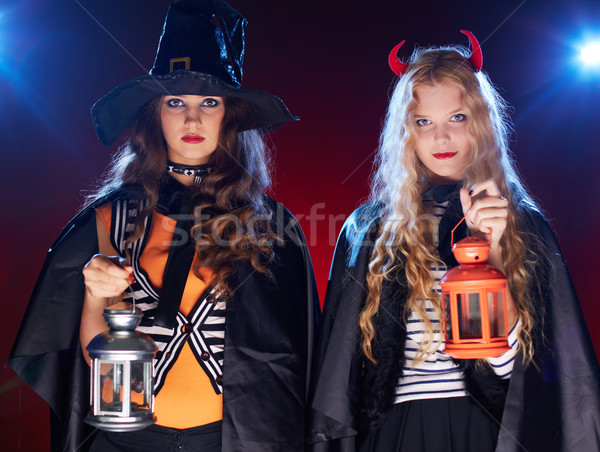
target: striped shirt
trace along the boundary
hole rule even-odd
[[[466,396],[464,374],[454,362],[450,356],[444,353],[445,343],[440,319],[431,300],[427,299],[422,302],[433,331],[433,342],[425,355],[419,350],[421,344],[426,339],[425,322],[417,312],[411,312],[407,320],[407,335],[405,343],[403,375],[399,380],[396,389],[396,395],[394,403],[399,403],[412,400],[455,397]],[[498,357],[488,359],[495,373],[505,379],[510,378],[515,357],[517,342],[517,334],[519,322],[515,326],[510,333],[508,339],[511,350]],[[434,228],[434,244],[438,246],[438,231],[439,223],[446,209],[448,202],[442,204],[430,203],[430,214],[437,224]],[[443,264],[439,267],[432,267],[431,271],[435,281],[434,290],[441,295],[440,280],[447,270]],[[421,354],[421,360],[415,364],[415,360]]]

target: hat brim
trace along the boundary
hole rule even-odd
[[[130,127],[134,119],[143,107],[154,98],[165,95],[195,95],[229,97],[234,97],[245,100],[251,107],[257,127],[262,132],[273,130],[291,120],[298,121],[298,117],[291,114],[281,99],[274,95],[263,91],[238,88],[225,83],[220,78],[207,74],[185,70],[181,70],[164,75],[147,75],[135,78],[118,86],[95,103],[91,109],[92,121],[100,141],[107,146],[112,145],[122,131]]]

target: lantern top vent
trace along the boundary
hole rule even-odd
[[[142,311],[138,307],[134,311],[126,310],[104,309],[103,316],[110,330],[117,331],[127,331],[125,330],[133,331],[140,323],[143,316]]]
[[[486,240],[476,237],[467,237],[453,244],[452,251],[457,261],[461,264],[484,263],[488,259],[491,246]]]
[[[127,310],[117,310],[105,309],[103,315],[107,324],[110,329],[94,337],[86,347],[89,353],[91,358],[99,358],[103,359],[110,355],[126,357],[134,357],[137,359],[142,359],[148,356],[152,356],[157,352],[158,348],[153,340],[142,333],[135,330],[142,317],[142,312],[137,307],[135,311]]]

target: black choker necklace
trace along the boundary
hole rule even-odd
[[[188,176],[194,176],[194,183],[200,183],[204,175],[208,174],[212,171],[212,167],[208,166],[207,164],[194,166],[184,165],[175,163],[171,161],[167,160],[167,172],[172,173]]]

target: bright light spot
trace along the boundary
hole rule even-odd
[[[584,64],[591,66],[600,65],[600,42],[594,42],[596,43],[591,43],[582,48],[581,51],[580,57]]]

